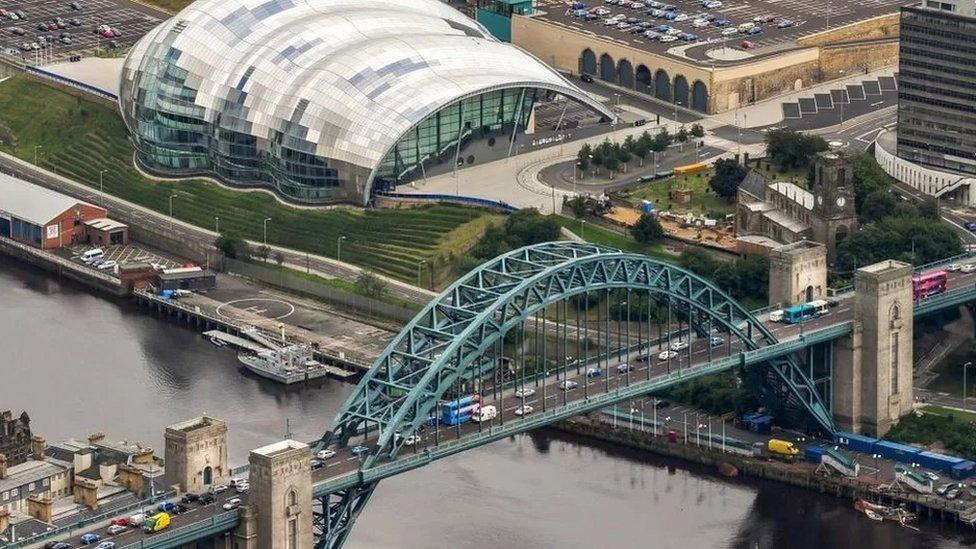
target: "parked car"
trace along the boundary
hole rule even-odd
[[[667,360],[679,357],[678,356],[678,353],[672,350],[663,350],[658,356],[659,360]]]
[[[591,367],[586,370],[586,377],[590,378],[594,378],[599,377],[602,375],[602,370],[599,368]]]
[[[515,391],[513,395],[517,398],[527,398],[532,396],[535,394],[535,390],[532,388],[520,388]]]
[[[940,480],[940,477],[936,474],[930,471],[923,471],[922,473],[925,477],[934,482]]]
[[[950,500],[952,500],[958,498],[960,494],[960,489],[956,488],[954,488],[949,490],[945,493],[945,497]]]
[[[198,503],[202,506],[213,504],[215,501],[215,496],[212,494],[206,494],[199,497]]]
[[[960,272],[965,273],[969,273],[976,272],[976,264],[970,263],[966,263],[968,264],[963,264],[960,268]]]
[[[245,482],[241,483],[239,483],[235,488],[236,492],[240,494],[241,493],[246,493],[249,489],[249,483]]]
[[[592,83],[594,80],[593,76],[589,74],[583,73],[580,76],[581,81],[588,83]]]
[[[787,19],[785,19],[780,21],[777,25],[778,28],[786,28],[791,27],[795,25],[794,21]]]
[[[223,504],[222,507],[225,510],[231,510],[235,509],[240,506],[241,502],[241,498],[232,498]]]
[[[631,364],[627,363],[622,363],[617,366],[617,369],[618,373],[624,373],[629,372],[634,370],[634,368]]]
[[[192,503],[198,501],[201,497],[195,493],[187,493],[180,499],[184,503]]]
[[[215,484],[211,486],[211,490],[210,490],[212,494],[218,494],[223,492],[227,490],[228,486],[220,484]]]
[[[756,47],[757,45],[755,42],[747,40],[743,40],[740,45],[742,49],[752,49]]]
[[[331,449],[324,449],[316,452],[315,456],[317,459],[324,460],[330,459],[336,455],[336,451]]]
[[[105,270],[114,269],[118,264],[118,262],[114,260],[108,260],[98,265],[97,268],[100,270]],[[62,38],[62,41],[66,39]]]
[[[95,547],[95,549],[116,549],[117,546],[115,542],[109,541],[104,541]]]
[[[534,410],[532,406],[528,405],[518,406],[514,411],[515,415],[522,416],[531,414]]]

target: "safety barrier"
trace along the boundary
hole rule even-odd
[[[500,201],[476,197],[460,195],[436,194],[415,194],[388,192],[379,192],[375,195],[400,200],[424,202],[443,202],[485,208],[500,211],[504,213],[513,213],[519,210],[518,208],[510,204]]]
[[[35,66],[27,66],[25,69],[26,73],[50,80],[54,82],[84,91],[113,102],[118,100],[118,96],[114,93],[103,90],[76,80],[53,73]]]

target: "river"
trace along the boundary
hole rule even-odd
[[[769,482],[727,480],[696,466],[545,430],[501,441],[382,482],[349,541],[347,548],[467,548],[556,547],[565,549],[598,547],[711,548],[947,548],[976,545],[976,532],[921,520],[920,534],[892,524],[877,524],[854,512],[849,502]],[[232,352],[215,347],[191,330],[158,319],[133,304],[95,296],[82,287],[0,256],[0,410],[29,411],[34,432],[49,439],[83,438],[95,431],[161,448],[164,426],[205,413],[228,421],[232,464],[244,464],[249,449],[281,439],[286,431],[286,418],[294,439],[311,440],[321,435],[352,386],[327,380],[315,386],[287,388],[240,372]]]

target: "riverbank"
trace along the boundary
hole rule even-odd
[[[553,429],[579,436],[649,452],[662,456],[684,460],[710,468],[719,474],[733,466],[738,475],[783,483],[796,487],[849,500],[852,506],[855,500],[862,499],[894,506],[903,505],[918,516],[973,526],[973,504],[958,500],[952,501],[932,495],[890,491],[890,485],[863,475],[855,479],[819,474],[816,465],[801,460],[790,463],[746,456],[724,451],[717,447],[699,446],[692,443],[669,442],[667,437],[627,426],[624,422],[614,426],[591,415],[578,417],[551,425]]]
[[[119,280],[107,274],[77,263],[72,262],[48,251],[32,247],[9,238],[0,236],[0,253],[55,274],[60,277],[71,279],[97,291],[115,297],[123,297],[129,294],[128,289],[121,284]]]

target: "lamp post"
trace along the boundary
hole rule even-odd
[[[263,242],[264,246],[267,246],[267,223],[273,219],[269,217],[263,220]]]
[[[44,146],[42,145],[35,145],[33,149],[34,153],[34,164],[37,165],[38,161],[38,150],[42,148]]]
[[[216,216],[214,217],[215,221],[215,231],[219,236],[219,224],[220,218]]]
[[[418,263],[417,278],[417,286],[420,287],[422,283],[421,284],[421,280],[422,266],[427,263],[425,259],[421,259]]]
[[[966,403],[967,395],[966,388],[967,390],[967,373],[968,367],[972,366],[972,362],[967,361],[963,366],[963,390],[962,405],[963,409],[967,409]]]
[[[173,199],[179,194],[174,193],[169,196],[169,218],[170,230],[172,233],[173,227]]]
[[[337,238],[337,261],[341,261],[341,245],[342,241],[346,239],[346,235],[342,235]]]
[[[876,480],[879,476],[880,472],[878,460],[882,457],[880,454],[875,453],[871,455],[874,460],[875,466],[875,474]]]
[[[107,169],[103,169],[99,171],[99,180],[100,192],[104,192],[103,187],[103,175],[108,171]]]

